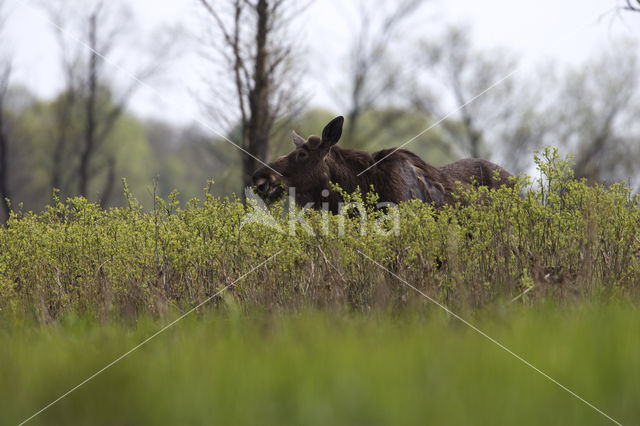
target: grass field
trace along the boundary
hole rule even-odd
[[[611,421],[455,319],[435,310],[392,317],[387,314],[348,314],[309,312],[275,315],[233,313],[189,316],[30,421],[30,424],[126,425],[141,424],[451,424],[532,424],[610,424]],[[483,330],[622,424],[640,423],[640,312],[631,307],[585,305],[578,307],[496,310],[489,314],[476,314],[473,321]],[[158,330],[165,322],[141,321],[136,325],[108,325],[67,317],[56,326],[11,328],[0,331],[0,424],[17,424]]]
[[[570,163],[549,149],[536,158],[541,176],[535,183],[523,177],[514,188],[466,192],[460,204],[436,210],[422,202],[404,203],[389,211],[397,215],[397,232],[380,232],[383,211],[370,208],[366,220],[305,212],[312,233],[300,229],[284,233],[244,219],[256,210],[235,199],[219,199],[207,193],[181,207],[174,197],[156,200],[154,210],[145,210],[125,188],[128,205],[106,210],[82,198],[57,200],[42,213],[16,211],[0,230],[0,424],[17,424],[30,418],[30,424],[125,425],[245,424],[249,425],[430,424],[447,425],[640,424],[640,247],[640,197],[624,185],[594,186],[572,178]],[[490,335],[589,402],[584,402],[426,299],[424,295],[466,317]],[[200,303],[205,305],[38,415],[30,417]],[[281,203],[270,210],[282,230],[291,225]]]

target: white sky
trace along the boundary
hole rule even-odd
[[[412,37],[428,38],[449,24],[462,23],[472,27],[475,43],[481,48],[504,47],[511,49],[520,57],[526,68],[549,59],[568,64],[578,64],[586,58],[609,46],[622,36],[640,41],[640,13],[626,13],[618,18],[613,10],[617,0],[549,0],[527,1],[501,0],[430,0],[412,20]],[[305,80],[305,88],[311,95],[310,104],[340,110],[330,95],[339,83],[346,51],[350,25],[354,22],[354,8],[343,6],[349,0],[316,0],[295,25],[294,33],[306,47],[306,61],[315,64]],[[8,0],[7,5],[8,18],[3,34],[6,40],[4,48],[14,56],[14,83],[24,84],[41,97],[52,97],[61,87],[57,48],[52,35],[52,27],[32,0]],[[193,46],[187,46],[185,53],[175,60],[163,80],[148,82],[151,87],[141,90],[132,102],[131,109],[139,115],[159,117],[184,124],[203,118],[195,93],[203,93],[202,76],[206,74],[207,65],[200,57]],[[129,0],[128,4],[133,9],[144,32],[149,33],[164,24],[177,24],[197,35],[200,22],[197,15],[199,8],[197,0]],[[402,38],[397,41],[399,49],[410,45]],[[119,72],[120,78],[127,79],[126,73]],[[71,0],[79,3],[85,0]]]

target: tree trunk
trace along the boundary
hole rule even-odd
[[[5,112],[4,108],[5,104],[5,98],[8,88],[10,72],[10,66],[7,66],[2,76],[1,75],[2,81],[0,81],[0,203],[5,219],[8,219],[10,212],[10,208],[7,199],[11,199],[8,183],[9,174],[8,172],[9,160],[8,162],[9,139],[7,132],[5,118]]]
[[[349,142],[354,143],[356,131],[357,122],[360,115],[360,111],[359,108],[353,108],[347,115],[348,121],[347,119],[348,125],[346,133],[346,138]]]
[[[100,199],[100,206],[105,209],[108,205],[115,185],[116,177],[116,172],[115,168],[116,164],[116,160],[115,157],[111,156],[108,161],[107,169],[108,169],[104,187]]]
[[[84,142],[80,157],[79,172],[79,189],[80,195],[87,197],[88,193],[90,161],[95,148],[96,124],[96,107],[98,86],[97,81],[98,63],[99,59],[96,53],[97,45],[97,11],[90,16],[89,25],[89,44],[91,48],[89,61],[88,88],[86,107],[85,135]]]
[[[5,130],[4,115],[4,111],[0,111],[0,197],[1,197],[0,201],[5,218],[9,218],[10,210],[9,205],[6,200],[10,199],[10,195],[8,185],[8,139]],[[0,108],[4,108],[2,104],[0,104]]]
[[[258,0],[256,6],[257,21],[255,63],[253,78],[253,85],[249,94],[249,109],[250,113],[246,129],[245,149],[255,157],[266,160],[268,152],[271,123],[269,100],[269,77],[267,67],[268,52],[267,47],[268,28],[270,19],[268,0]],[[252,156],[245,156],[243,160],[243,187],[252,185],[251,177],[256,168],[257,162]]]
[[[70,83],[66,93],[61,101],[61,105],[57,106],[57,136],[52,159],[52,165],[50,181],[50,187],[62,190],[63,157],[68,138],[73,106],[75,99],[75,95],[72,87]]]

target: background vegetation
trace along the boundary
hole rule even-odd
[[[424,19],[434,2],[419,0],[353,2],[349,37],[344,38],[346,54],[331,59],[331,74],[340,77],[326,83],[325,90],[332,94],[336,112],[316,107],[305,79],[322,71],[322,62],[308,56],[296,32],[305,19],[305,8],[292,0],[247,2],[226,0],[212,8],[208,0],[194,2],[195,25],[188,29],[160,27],[155,32],[144,31],[136,16],[124,2],[86,1],[81,6],[65,0],[39,2],[44,21],[50,23],[58,66],[49,71],[60,76],[60,92],[44,100],[16,82],[20,70],[5,39],[0,38],[0,222],[8,219],[7,197],[13,207],[40,212],[50,201],[53,188],[58,188],[63,199],[80,195],[105,207],[127,205],[118,184],[123,176],[144,207],[153,208],[154,192],[166,198],[175,188],[182,203],[200,195],[207,179],[214,178],[213,194],[221,196],[241,195],[257,162],[228,142],[234,143],[265,162],[290,150],[291,128],[303,135],[318,133],[331,117],[340,113],[347,117],[342,146],[371,150],[397,146],[419,135],[408,147],[433,164],[442,164],[461,157],[478,156],[493,160],[515,173],[532,171],[531,151],[549,144],[575,156],[575,175],[601,184],[622,181],[637,190],[640,129],[636,119],[640,110],[640,94],[637,46],[632,40],[613,39],[608,45],[593,48],[593,57],[573,67],[554,64],[522,65],[516,53],[504,48],[484,49],[475,44],[473,28],[433,22],[427,35],[416,21]],[[130,105],[144,89],[161,98],[167,82],[182,77],[174,75],[171,65],[183,61],[185,51],[201,52],[205,90],[194,95],[207,115],[191,124],[177,125],[168,117],[142,118],[136,115]],[[12,19],[11,7],[0,6],[1,25]],[[511,76],[471,103],[466,102],[507,75]],[[447,117],[425,133],[420,132]]]

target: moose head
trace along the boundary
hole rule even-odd
[[[292,137],[295,149],[266,166],[259,168],[253,175],[253,184],[258,195],[268,203],[278,200],[288,188],[295,188],[298,202],[303,204],[321,199],[322,190],[330,188],[330,171],[327,159],[332,147],[338,142],[341,136],[344,119],[341,115],[328,122],[322,132],[322,137],[311,136],[306,140],[294,131]]]

